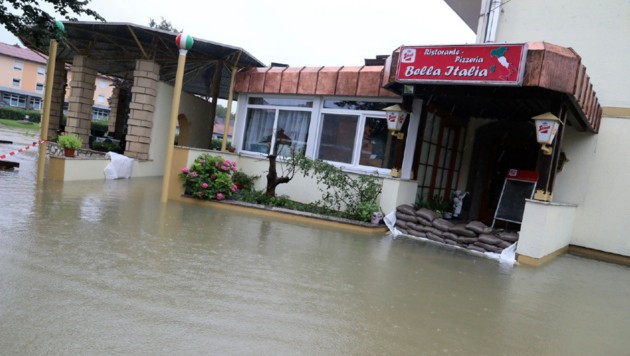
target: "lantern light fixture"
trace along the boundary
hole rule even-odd
[[[548,145],[551,145],[557,133],[561,123],[560,119],[551,113],[548,112],[543,114],[536,116],[532,118],[535,122],[536,128],[537,142],[541,144],[541,149],[545,155],[552,155],[553,149]]]
[[[387,125],[389,130],[393,132],[393,134],[401,130],[403,125],[410,113],[402,109],[400,105],[396,104],[385,108],[382,110],[386,111]]]

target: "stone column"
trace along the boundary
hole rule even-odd
[[[84,56],[76,55],[73,60],[71,86],[69,102],[68,116],[65,131],[76,133],[83,141],[83,148],[88,147],[92,117],[92,110],[94,102],[95,82],[97,72],[96,72],[94,60]]]
[[[51,104],[49,120],[48,138],[52,139],[57,137],[57,132],[61,126],[63,114],[63,110],[67,83],[67,71],[63,60],[57,60],[55,66],[53,89],[51,100]]]
[[[130,110],[129,119],[127,123],[127,129],[125,155],[134,158],[144,160],[149,159],[149,151],[156,97],[159,78],[159,65],[153,61],[147,60],[137,60],[134,75],[134,83],[131,90],[132,98],[131,102],[129,106]]]
[[[116,127],[116,121],[117,115],[119,108],[119,100],[120,88],[114,86],[112,93],[110,104],[110,111],[108,121],[108,132],[111,134],[115,133]]]

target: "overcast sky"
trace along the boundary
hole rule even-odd
[[[174,25],[195,37],[242,48],[267,65],[273,62],[284,63],[293,66],[321,66],[362,65],[365,58],[372,58],[380,54],[388,54],[401,45],[459,44],[475,42],[475,35],[458,17],[443,0],[362,1],[352,0],[320,0],[311,2],[296,0],[248,0],[228,1],[188,0],[173,1],[153,0],[93,0],[89,5],[109,22],[129,22],[141,25],[148,25],[150,17],[158,21],[163,17]],[[18,40],[2,27],[0,31],[0,41],[13,44]]]

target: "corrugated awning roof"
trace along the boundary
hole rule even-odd
[[[64,22],[66,34],[64,43],[59,45],[58,58],[71,64],[74,56],[83,55],[97,59],[96,70],[102,74],[122,78],[132,79],[136,60],[141,59],[153,60],[160,65],[160,80],[173,84],[177,67],[179,52],[174,40],[178,34],[129,23],[81,22]],[[231,66],[235,63],[237,68],[248,67],[263,67],[262,63],[243,49],[206,40],[194,38],[194,45],[187,55],[183,89],[187,92],[204,96],[210,96],[216,65],[221,63],[221,84],[219,98],[227,98],[228,94],[231,74]],[[47,54],[49,48],[31,48]],[[32,43],[28,38],[19,38],[26,44]]]

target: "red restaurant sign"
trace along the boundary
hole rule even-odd
[[[476,84],[520,85],[523,77],[526,48],[524,44],[487,44],[485,45],[429,46],[414,46],[401,48],[396,75],[396,81],[404,83],[443,83]]]

